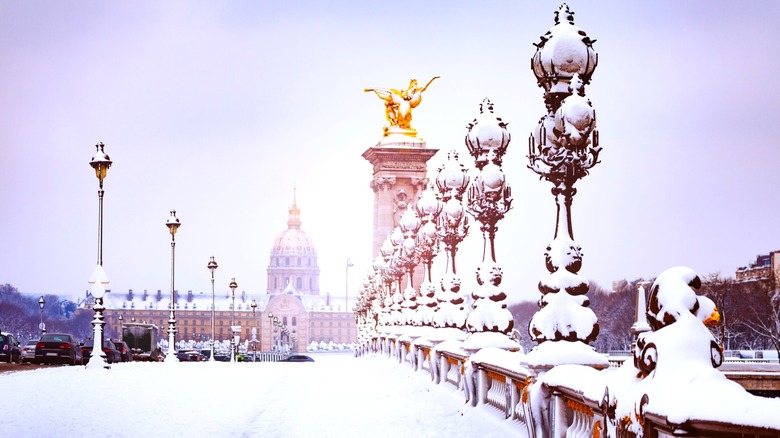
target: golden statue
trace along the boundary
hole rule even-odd
[[[435,79],[440,77],[435,75],[423,88],[419,87],[416,79],[411,79],[408,88],[403,90],[382,88],[370,88],[363,90],[366,92],[373,92],[385,102],[386,117],[390,124],[390,126],[384,128],[386,137],[394,127],[396,130],[405,131],[411,135],[415,135],[416,131],[411,126],[412,110],[418,106],[422,98],[422,94]]]

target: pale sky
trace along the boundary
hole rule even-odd
[[[285,229],[295,187],[303,228],[317,245],[322,292],[344,297],[347,257],[356,265],[349,270],[349,293],[353,296],[371,261],[372,168],[360,155],[380,140],[385,121],[383,104],[367,87],[405,87],[411,78],[423,81],[440,74],[413,113],[412,124],[430,147],[442,150],[430,161],[430,178],[453,147],[470,166],[463,138],[484,97],[490,98],[514,137],[504,158],[504,170],[514,195],[513,209],[499,225],[496,251],[510,300],[538,299],[537,283],[545,274],[543,251],[553,236],[556,213],[550,185],[527,168],[527,137],[544,112],[543,99],[529,66],[535,43],[551,26],[560,1],[292,2],[242,1],[33,2],[1,1],[0,14],[0,283],[10,283],[24,293],[83,297],[97,260],[98,181],[88,163],[99,141],[114,162],[105,181],[104,266],[114,292],[170,290],[170,237],[164,224],[173,208],[183,222],[176,239],[176,289],[210,292],[209,255],[217,258],[217,292],[225,292],[232,276],[247,294],[264,294],[272,241]],[[688,265],[702,275],[719,271],[725,275],[780,246],[774,219],[780,215],[777,140],[780,136],[779,28],[780,3],[773,1],[664,1],[644,2],[569,2],[577,23],[595,42],[600,61],[587,92],[597,112],[603,161],[578,183],[573,208],[574,234],[585,255],[580,275],[609,289],[613,280],[655,277],[669,266]],[[475,227],[458,254],[459,274],[470,284],[483,242]]]

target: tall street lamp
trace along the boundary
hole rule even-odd
[[[348,298],[348,278],[349,268],[355,265],[351,262],[351,258],[348,257],[346,262],[345,275],[345,312],[349,311]]]
[[[171,209],[171,216],[167,219],[166,224],[169,230],[171,237],[171,281],[170,304],[170,314],[168,330],[168,348],[164,362],[179,362],[178,358],[176,354],[175,345],[175,333],[176,329],[175,308],[175,295],[174,291],[175,267],[175,235],[178,229],[181,224],[179,218],[176,217],[176,211]]]
[[[230,345],[231,353],[230,362],[236,362],[235,347],[235,336],[233,332],[234,322],[235,300],[235,289],[237,288],[237,284],[234,277],[232,278],[229,286],[232,292],[231,318],[230,337]]]
[[[43,296],[41,296],[38,301],[38,302],[40,309],[40,325],[39,323],[40,336],[41,336],[46,332],[45,325],[43,322],[43,310],[45,305],[45,301]]]
[[[257,361],[256,360],[256,348],[258,340],[257,337],[256,313],[257,304],[255,300],[253,299],[250,306],[251,306],[253,314],[253,327],[252,332],[253,340],[252,338],[253,348],[253,362]]]
[[[103,316],[103,299],[106,292],[105,285],[109,283],[107,276],[103,270],[102,262],[103,201],[104,195],[103,182],[112,163],[109,157],[104,151],[104,144],[101,142],[96,144],[96,152],[91,159],[89,164],[94,170],[99,182],[98,198],[99,202],[98,233],[98,248],[97,265],[89,280],[92,285],[92,295],[95,301],[93,307],[95,314],[92,323],[94,328],[93,341],[93,347],[87,368],[109,368],[105,353],[102,348],[103,342],[103,327],[105,323]]]
[[[209,261],[207,267],[211,272],[212,298],[211,315],[211,330],[210,351],[210,355],[209,362],[215,362],[214,356],[215,324],[215,284],[214,271],[217,269],[218,265],[215,260],[214,256],[211,256]]]
[[[121,341],[123,339],[122,328],[123,321],[123,317],[121,314],[118,316],[119,328],[118,333],[118,337]]]
[[[268,351],[272,351],[274,350],[273,346],[275,344],[271,343],[274,336],[273,331],[274,333],[274,328],[273,321],[274,317],[272,312],[268,312],[269,326],[269,339],[268,339],[270,346],[269,344]]]

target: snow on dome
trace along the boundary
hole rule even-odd
[[[540,37],[540,42],[536,44],[537,50],[532,59],[532,68],[540,86],[553,93],[568,93],[568,82],[576,73],[582,77],[584,83],[588,83],[597,65],[597,54],[591,45],[596,41],[590,39],[585,32],[574,24],[573,14],[565,3],[555,14],[555,25],[546,33]]]

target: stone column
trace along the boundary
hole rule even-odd
[[[379,255],[382,243],[398,224],[401,217],[407,208],[412,208],[427,185],[427,161],[439,150],[427,148],[423,139],[406,136],[386,136],[377,145],[367,150],[361,155],[373,165],[373,178],[370,184],[374,194],[372,257]],[[420,285],[424,278],[425,270],[422,265],[415,268],[414,285]]]

